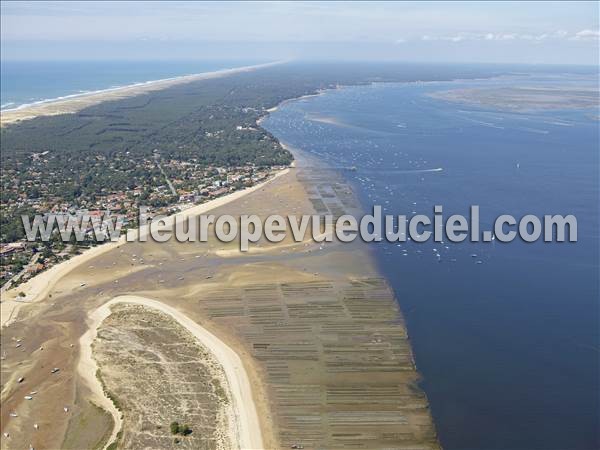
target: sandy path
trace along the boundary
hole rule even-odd
[[[80,341],[81,349],[81,356],[78,369],[80,375],[90,387],[97,402],[114,416],[115,424],[109,444],[115,438],[122,425],[120,414],[109,399],[105,397],[100,383],[96,376],[97,365],[92,357],[91,345],[97,333],[97,329],[104,319],[110,315],[110,306],[119,303],[127,303],[140,305],[153,308],[169,315],[190,332],[211,352],[223,369],[231,395],[236,426],[230,428],[230,441],[240,449],[264,449],[258,416],[252,393],[250,381],[240,358],[232,349],[207,330],[176,309],[158,301],[143,297],[131,295],[125,295],[114,298],[90,314],[91,323],[90,328],[82,337]]]
[[[126,243],[126,238],[124,234],[117,242],[111,242],[88,249],[81,254],[58,264],[16,287],[2,293],[2,301],[0,305],[0,328],[8,325],[16,319],[19,310],[22,306],[39,301],[46,297],[59,280],[78,267],[86,265],[94,258],[114,249],[119,246]],[[289,169],[284,169],[269,179],[256,185],[190,208],[168,217],[165,222],[166,226],[172,226],[176,216],[187,217],[205,214],[211,210],[227,204],[261,188],[275,179],[289,172]],[[148,234],[147,226],[134,233]],[[20,298],[18,292],[22,292],[26,295]]]

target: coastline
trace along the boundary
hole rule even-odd
[[[68,260],[62,262],[35,276],[24,283],[3,292],[3,297],[0,302],[0,330],[15,321],[22,306],[34,303],[46,297],[57,282],[69,273],[93,259],[126,243],[126,235],[122,235],[117,242],[110,242],[90,248]],[[278,139],[281,147],[291,152],[294,158],[289,168],[282,170],[264,182],[176,213],[167,217],[167,225],[172,225],[175,216],[187,217],[202,214],[231,202],[264,186],[296,166],[298,159],[298,149],[294,149]],[[121,97],[109,98],[99,98],[92,103],[84,107],[103,102],[136,95],[155,90],[166,88],[172,85],[259,69],[285,63],[285,60],[253,66],[246,66],[238,68],[172,78],[142,83],[147,90],[139,92],[131,92]],[[316,92],[286,99],[274,106],[267,109],[265,114],[256,121],[257,126],[261,126],[262,121],[286,103],[323,95],[328,89],[322,89]],[[41,114],[30,117],[16,118],[7,122],[2,111],[0,126],[41,116],[47,116],[55,114]],[[135,89],[138,84],[115,89]],[[141,233],[148,234],[143,229],[130,230],[135,233]],[[89,95],[100,95],[114,89],[109,89]],[[173,82],[173,84],[159,85],[152,83]],[[19,300],[18,292],[22,292],[26,295]],[[22,110],[17,108],[11,111],[26,111],[27,107]],[[73,102],[78,99],[69,99],[64,102]],[[80,109],[74,109],[67,112],[75,112]],[[300,156],[301,161],[306,156]],[[334,90],[341,87],[336,85]]]
[[[284,63],[284,60],[267,63],[214,71],[155,80],[111,88],[60,97],[22,105],[16,108],[0,110],[0,126],[5,126],[10,124],[43,116],[48,116],[78,112],[85,108],[105,101],[116,100],[143,94],[177,85],[206,79],[217,78],[265,68]]]
[[[117,442],[119,434],[122,429],[123,423],[122,413],[117,408],[111,399],[105,394],[104,389],[97,375],[99,368],[93,356],[93,343],[97,336],[98,329],[104,319],[110,315],[110,311],[109,302],[88,315],[91,322],[87,331],[83,334],[79,340],[79,349],[80,353],[77,368],[77,373],[90,390],[95,403],[112,416],[113,424],[111,433],[102,449],[103,450],[107,449],[112,443]]]
[[[20,285],[3,292],[2,300],[0,304],[0,329],[14,322],[17,318],[19,311],[23,306],[38,302],[48,295],[57,282],[74,270],[85,265],[93,259],[126,243],[126,237],[125,233],[115,242],[110,242],[88,249],[68,260],[61,262]],[[225,205],[257,190],[263,188],[272,181],[289,172],[289,168],[280,171],[266,181],[242,190],[236,191],[226,195],[168,216],[165,221],[166,226],[171,226],[177,216],[185,218],[206,213],[214,209]],[[136,236],[145,235],[149,232],[146,226],[141,229],[131,230]],[[26,295],[19,300],[20,291]]]
[[[330,90],[334,90],[339,89],[343,86],[337,86],[334,88],[328,88],[320,89],[313,93],[302,95],[297,97],[293,97],[286,99],[282,101],[276,105],[265,110],[266,114],[259,118],[256,122],[257,125],[260,126],[263,120],[271,113],[277,111],[281,107],[286,104],[294,101],[298,101],[309,98],[316,97],[323,95]]]

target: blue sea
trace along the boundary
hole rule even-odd
[[[366,213],[379,204],[387,214],[433,214],[433,205],[443,205],[444,216],[469,213],[469,205],[480,205],[482,229],[492,229],[493,220],[500,214],[525,215],[574,214],[578,221],[578,243],[528,243],[518,240],[511,243],[444,243],[368,244],[393,288],[405,317],[423,387],[428,397],[442,446],[449,450],[588,450],[600,448],[599,434],[599,204],[599,124],[596,111],[508,112],[433,99],[426,94],[441,90],[481,86],[580,83],[582,79],[536,73],[526,77],[464,82],[384,84],[341,88],[319,96],[286,103],[261,124],[285,143],[318,157],[341,172],[354,185]]]
[[[2,60],[0,66],[0,110],[13,109],[23,105],[101,90],[161,79],[263,63],[268,61],[247,60],[223,61],[57,61],[8,61]]]

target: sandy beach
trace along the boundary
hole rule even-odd
[[[57,282],[66,275],[79,267],[83,268],[96,258],[126,243],[126,235],[122,235],[117,242],[111,242],[88,249],[66,261],[62,262],[35,276],[26,282],[3,293],[0,305],[0,327],[6,326],[16,320],[20,308],[29,304],[37,302],[47,296]],[[165,226],[172,226],[176,217],[191,217],[207,213],[213,209],[220,207],[262,188],[275,179],[287,173],[290,169],[284,169],[262,183],[240,190],[179,212],[168,217],[165,221]],[[144,227],[140,230],[130,230],[135,236],[146,235],[151,231]],[[24,296],[19,295],[22,292]]]
[[[155,300],[139,296],[127,295],[114,298],[89,314],[90,328],[80,339],[81,353],[78,372],[94,393],[95,400],[104,408],[111,413],[115,424],[111,437],[108,441],[107,445],[115,440],[122,425],[120,413],[102,391],[102,387],[96,376],[97,367],[92,355],[91,347],[99,326],[105,318],[111,314],[111,306],[120,303],[127,303],[140,305],[156,309],[170,316],[189,331],[205,347],[211,352],[221,366],[225,374],[233,403],[232,407],[233,417],[228,418],[235,424],[229,428],[230,433],[229,440],[233,448],[244,449],[258,449],[263,448],[263,441],[256,408],[252,394],[251,384],[241,359],[231,348],[207,330],[176,309]]]
[[[122,417],[121,413],[110,399],[105,394],[99,379],[97,377],[98,367],[92,355],[92,345],[97,336],[97,329],[102,322],[110,313],[110,307],[108,302],[106,304],[89,314],[90,323],[88,331],[82,335],[79,342],[80,350],[80,355],[77,370],[78,374],[91,391],[91,400],[110,414],[113,420],[114,425],[111,433],[104,447],[105,448],[117,440],[118,434],[122,427]]]
[[[47,101],[2,111],[0,115],[0,126],[41,116],[45,116],[76,112],[86,107],[107,101],[130,97],[167,88],[174,85],[215,78],[256,70],[284,63],[283,61],[241,67],[157,80],[72,96],[68,98]],[[126,241],[124,235],[119,240],[90,248],[64,262],[58,264],[16,287],[3,291],[0,303],[0,327],[4,327],[15,320],[21,307],[35,302],[46,296],[59,279],[78,267],[83,267],[95,258],[120,246]],[[205,213],[264,186],[269,180],[265,182],[184,210],[168,218],[165,224],[170,225],[176,216],[188,217]],[[147,234],[148,230],[141,229],[137,233]],[[281,176],[285,170],[275,175]],[[135,234],[136,230],[129,230]]]
[[[281,62],[268,63],[221,70],[152,81],[92,92],[60,99],[46,101],[23,106],[15,109],[3,110],[0,114],[0,125],[4,126],[12,123],[30,119],[41,116],[47,116],[77,112],[87,107],[106,101],[121,99],[163,89],[180,84],[232,75],[238,73],[247,72],[283,63]]]

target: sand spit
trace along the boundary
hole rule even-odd
[[[202,80],[222,77],[264,68],[283,63],[281,62],[270,63],[234,68],[157,80],[87,93],[54,100],[27,105],[14,109],[1,111],[0,122],[2,126],[12,123],[30,119],[41,116],[49,116],[76,112],[88,107],[105,101],[116,100],[143,94],[181,84]]]
[[[48,270],[32,278],[26,282],[3,293],[0,305],[0,327],[7,326],[16,320],[20,308],[25,305],[37,302],[46,297],[58,281],[72,271],[78,268],[82,268],[96,258],[126,243],[126,238],[124,234],[117,242],[111,242],[88,249],[81,254],[54,266]],[[176,217],[190,217],[205,214],[214,209],[225,205],[255,191],[263,188],[270,182],[287,173],[290,169],[283,169],[268,180],[253,186],[187,209],[168,217],[165,222],[166,226],[172,226]],[[147,226],[133,232],[137,235],[148,235]],[[23,292],[24,296],[18,294]]]
[[[454,89],[434,92],[426,95],[432,98],[462,104],[480,107],[498,109],[505,111],[520,112],[536,112],[593,108],[597,108],[599,91],[597,86],[592,85],[575,88],[538,85],[525,85],[523,86],[498,86]]]
[[[170,316],[191,333],[204,346],[212,353],[223,369],[226,377],[233,405],[234,416],[229,418],[236,425],[229,428],[230,433],[229,440],[235,448],[246,449],[256,449],[263,448],[263,443],[261,429],[249,379],[241,359],[232,349],[210,332],[177,310],[158,301],[143,297],[130,295],[123,295],[115,298],[104,304],[89,315],[91,320],[90,329],[80,338],[81,355],[78,367],[78,372],[88,385],[92,391],[96,401],[111,413],[116,423],[108,443],[113,442],[122,426],[122,421],[119,412],[108,398],[104,394],[100,382],[96,376],[97,365],[92,357],[91,345],[103,320],[111,314],[111,306],[118,303],[136,304],[156,309]]]

